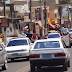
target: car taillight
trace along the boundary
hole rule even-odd
[[[54,56],[57,57],[66,56],[66,54],[64,53],[55,53]]]
[[[72,40],[72,37],[70,37],[71,38]]]
[[[29,58],[39,58],[41,56],[38,54],[33,54],[29,55]]]

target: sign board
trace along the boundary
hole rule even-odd
[[[28,11],[28,4],[24,4],[24,10],[27,11]]]
[[[5,3],[7,4],[11,4],[15,1],[13,0],[6,0]]]
[[[41,20],[40,8],[36,8],[35,11],[35,16],[36,20]]]
[[[5,19],[1,19],[1,27],[5,28],[8,27],[8,19],[4,18]]]

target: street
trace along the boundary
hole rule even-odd
[[[9,59],[8,64],[8,70],[3,71],[0,69],[1,72],[30,72],[30,66],[29,61],[28,61],[25,59],[15,59],[14,61],[10,61]],[[69,70],[67,71],[63,71],[63,68],[61,66],[53,67],[45,67],[38,70],[36,68],[36,72],[71,72],[72,69],[72,56],[71,57],[70,55],[71,60],[70,58],[71,63],[70,61],[71,65],[71,67],[67,69]],[[70,44],[68,42],[69,38],[68,40],[68,35],[66,36],[64,36],[63,39],[66,43],[66,45]],[[72,49],[70,47],[69,50],[71,54],[72,55]]]

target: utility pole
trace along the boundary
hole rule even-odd
[[[42,30],[42,37],[44,37],[44,27],[43,20],[43,16],[42,5],[42,1],[40,0],[40,8],[41,18]]]
[[[7,42],[6,38],[7,38],[6,28],[4,28],[4,42],[5,46]],[[5,9],[5,0],[3,0],[4,10],[4,15],[6,18]]]
[[[61,24],[62,12],[62,6],[59,6],[59,10],[60,20],[60,26],[61,28]]]
[[[46,0],[44,0],[44,9],[45,11],[44,12],[45,16],[44,14],[45,24],[45,35],[47,35],[47,15],[46,4]]]
[[[32,28],[33,30],[32,25],[32,8],[31,10],[32,6],[32,0],[30,0],[30,24],[31,30],[30,28],[30,33],[33,33],[33,31]]]

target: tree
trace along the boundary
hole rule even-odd
[[[65,4],[70,2],[70,0],[60,0],[60,4]]]

